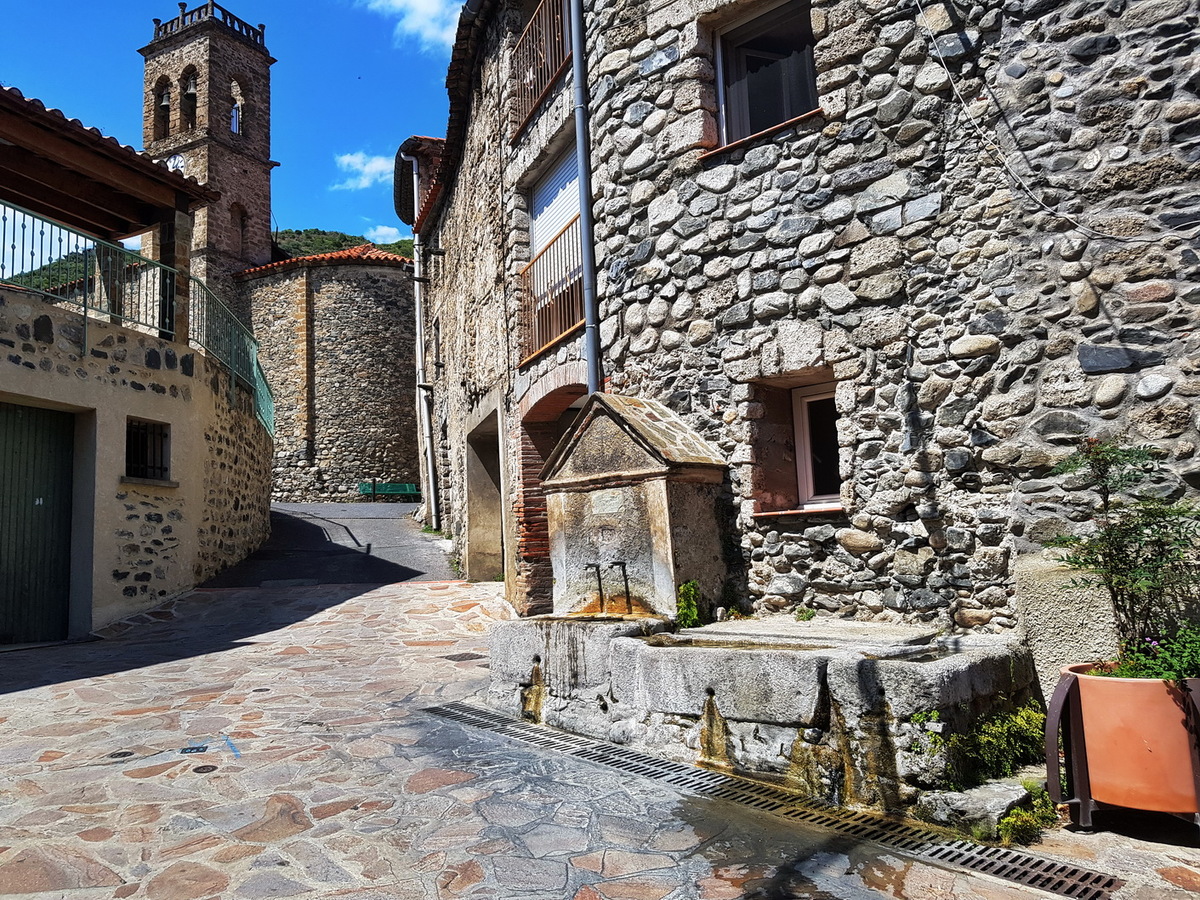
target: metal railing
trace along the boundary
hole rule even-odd
[[[191,342],[223,362],[249,387],[254,387],[256,376],[255,369],[257,353],[257,343],[249,330],[217,296],[202,282],[194,277],[190,277],[189,309]]]
[[[519,273],[523,292],[522,308],[524,349],[523,356],[528,357],[538,353],[581,324],[584,319],[582,273],[582,248],[579,216],[577,214]]]
[[[521,133],[546,95],[566,69],[571,55],[569,35],[566,27],[567,19],[566,0],[542,0],[516,43],[513,55],[513,82],[515,86],[515,137]]]
[[[84,314],[170,339],[174,338],[174,316],[175,270],[116,244],[105,242],[11,204],[0,204],[0,283],[35,292],[59,304],[79,307]]]
[[[255,373],[254,394],[256,414],[259,419],[270,435],[274,436],[275,430],[275,404],[273,394],[260,363],[256,356],[254,369]]]
[[[117,245],[105,242],[11,204],[0,204],[0,285],[36,293],[57,306],[78,309],[86,324],[89,317],[158,336],[165,340],[175,340],[175,287],[179,275],[176,270]],[[199,280],[191,276],[189,283],[190,343],[224,364],[236,377],[231,380],[231,391],[237,379],[254,392],[256,413],[269,432],[274,433],[274,401],[257,357],[258,342],[226,305]]]

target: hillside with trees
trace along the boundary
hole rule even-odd
[[[351,235],[336,231],[329,231],[311,228],[302,230],[284,229],[275,233],[274,238],[277,245],[292,258],[327,253],[362,245],[369,242],[365,237]],[[412,258],[413,242],[410,238],[387,244],[376,244],[376,248],[399,255]]]

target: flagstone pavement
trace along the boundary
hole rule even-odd
[[[814,828],[798,827],[764,814],[680,793],[665,785],[472,730],[422,712],[428,706],[469,697],[487,683],[485,632],[494,621],[512,616],[498,584],[441,583],[200,590],[107,631],[101,641],[0,654],[0,895],[71,900],[332,897],[368,900],[517,897],[586,900],[681,900],[685,898],[927,898],[996,900],[1044,895],[1003,882],[933,867]],[[1184,898],[1200,887],[1200,860],[1194,847],[1169,848],[1165,856],[1118,837],[1093,836],[1082,864],[1115,866],[1133,880],[1121,898]],[[1060,840],[1058,851],[1081,854]]]

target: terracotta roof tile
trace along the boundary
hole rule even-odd
[[[86,126],[78,119],[68,117],[59,109],[47,107],[43,102],[35,98],[27,97],[16,87],[0,85],[0,97],[4,98],[10,107],[20,109],[30,116],[52,125],[59,131],[72,132],[79,139],[116,157],[123,157],[132,164],[151,169],[161,178],[174,183],[192,196],[205,202],[216,199],[220,195],[192,177],[172,171],[161,161],[157,161],[144,151],[137,150],[131,146],[121,144],[116,138],[103,134],[98,128]]]
[[[311,266],[321,266],[363,264],[403,267],[412,265],[412,259],[378,249],[375,245],[368,243],[354,247],[320,254],[292,258],[244,270],[234,275],[235,278],[256,277],[262,275]]]

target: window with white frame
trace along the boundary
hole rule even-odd
[[[717,39],[718,85],[722,143],[731,143],[803,115],[817,107],[815,70],[813,62],[813,38],[809,5],[805,0],[789,0],[748,20],[743,20],[719,33]]]
[[[795,433],[797,492],[798,508],[837,506],[840,502],[841,480],[840,476],[836,408],[833,383],[791,389],[793,427]]]

